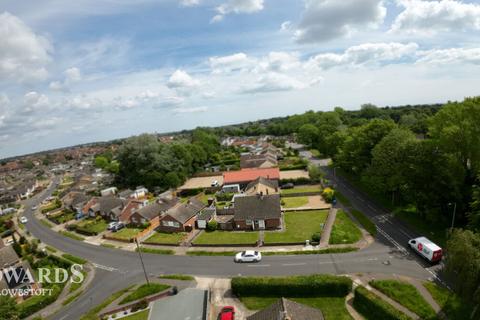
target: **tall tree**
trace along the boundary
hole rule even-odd
[[[318,130],[316,126],[312,124],[304,124],[299,128],[298,133],[298,141],[301,143],[306,145],[310,147],[313,147],[316,142],[317,142],[319,134]]]

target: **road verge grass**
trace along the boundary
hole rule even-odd
[[[373,236],[377,235],[377,228],[375,224],[362,212],[356,209],[351,209],[350,212],[355,218],[363,227],[363,228]]]
[[[331,233],[329,241],[330,244],[350,244],[358,242],[362,238],[362,234],[360,230],[350,218],[346,212],[342,210],[339,210],[336,215],[336,217]]]
[[[469,318],[473,311],[474,307],[470,304],[463,301],[459,296],[445,288],[441,286],[431,282],[426,282],[422,284],[429,292],[433,298],[439,305],[442,311],[446,316],[447,319],[452,320],[461,320]]]
[[[369,291],[364,287],[358,286],[355,291],[353,302],[353,307],[367,320],[412,320],[410,317],[396,309],[388,303],[373,293]]]
[[[164,291],[170,288],[170,286],[168,285],[156,283],[152,283],[148,284],[144,284],[135,289],[135,290],[122,299],[119,303],[119,305],[127,304],[127,303],[135,301],[154,294]]]

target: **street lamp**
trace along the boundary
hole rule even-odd
[[[453,204],[454,205],[453,212],[451,227],[451,229],[449,230],[453,231],[454,224],[456,212],[457,204],[455,201]],[[449,206],[453,205],[451,204],[453,203],[448,203]]]

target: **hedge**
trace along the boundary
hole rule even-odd
[[[316,183],[309,178],[303,177],[299,177],[301,178],[291,179],[281,179],[280,181],[280,185],[283,185],[288,183],[292,183],[295,185],[301,185],[312,184]]]
[[[51,287],[52,291],[51,295],[47,294],[34,296],[22,303],[18,304],[17,309],[18,307],[19,317],[23,319],[40,310],[51,304],[56,301],[58,297],[61,293],[64,287],[60,285],[54,285]]]
[[[307,297],[316,296],[345,297],[352,289],[352,281],[349,277],[326,275],[310,275],[306,276],[274,277],[236,277],[232,279],[232,291],[238,296],[251,296],[253,292],[255,296],[270,297],[276,297],[280,296],[291,297]]]
[[[83,264],[87,263],[87,260],[84,259],[70,254],[63,254],[62,257],[68,260],[78,264]]]
[[[373,293],[367,290],[366,288],[360,286],[355,289],[355,294],[353,302],[353,305],[357,311],[368,319],[396,320],[411,320],[411,318],[403,313],[399,311],[392,306],[388,303],[384,301]]]

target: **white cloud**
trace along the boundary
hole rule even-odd
[[[282,31],[289,31],[291,29],[292,25],[291,21],[286,21],[282,23],[280,29]]]
[[[186,7],[198,6],[200,4],[200,0],[180,0],[180,5]]]
[[[295,32],[295,38],[298,43],[311,43],[327,41],[336,38],[345,36],[352,32],[359,27],[376,27],[382,23],[386,14],[386,9],[382,0],[305,0],[305,10],[302,18]]]
[[[264,9],[264,0],[228,0],[228,1],[220,5],[215,8],[218,14],[211,19],[211,23],[219,22],[219,21],[223,20],[224,16],[232,13],[237,14],[249,14],[253,13],[258,12]]]
[[[49,88],[52,90],[57,91],[66,91],[66,92],[70,90],[70,85],[81,80],[82,76],[80,70],[76,67],[71,67],[73,68],[66,69],[64,72],[64,80],[63,82],[59,81],[54,81],[49,84]]]
[[[480,48],[473,48],[469,49],[463,48],[449,48],[451,49],[435,50],[430,50],[419,53],[421,57],[416,63],[427,63],[431,64],[442,65],[458,63],[480,65]]]
[[[195,113],[206,112],[208,109],[208,107],[187,107],[183,108],[177,108],[172,111],[176,114],[191,113]]]
[[[170,88],[190,88],[195,87],[199,85],[199,81],[191,77],[186,71],[179,69],[177,69],[170,77],[168,81],[167,86]]]
[[[329,69],[333,67],[345,65],[357,65],[391,63],[395,63],[404,58],[414,58],[419,46],[415,43],[410,43],[406,44],[398,43],[366,43],[361,45],[350,47],[343,54],[330,53],[320,54],[311,58],[309,62],[309,66],[316,66],[322,69]]]
[[[268,92],[287,91],[294,90],[303,89],[307,87],[304,83],[292,77],[283,74],[272,72],[265,75],[259,76],[253,84],[245,86],[241,91],[243,93],[261,93]]]
[[[34,33],[24,22],[17,17],[7,12],[3,12],[0,16],[0,80],[12,80],[18,82],[25,82],[42,80],[46,78],[48,74],[46,68],[47,65],[50,61],[50,53],[54,50],[47,39]]]
[[[249,59],[245,53],[238,53],[226,56],[216,56],[209,58],[209,64],[212,69],[212,73],[224,73],[241,70],[251,64],[251,59]]]
[[[391,28],[392,31],[405,31],[409,33],[419,33],[434,34],[439,32],[452,31],[476,30],[480,30],[480,4],[466,3],[460,1],[450,0],[431,1],[419,0],[402,0],[398,3],[405,8],[396,18]]]
[[[34,91],[32,91],[25,94],[23,100],[24,104],[24,108],[23,111],[27,113],[30,113],[35,111],[44,110],[49,107],[50,107],[50,102],[47,96]]]

